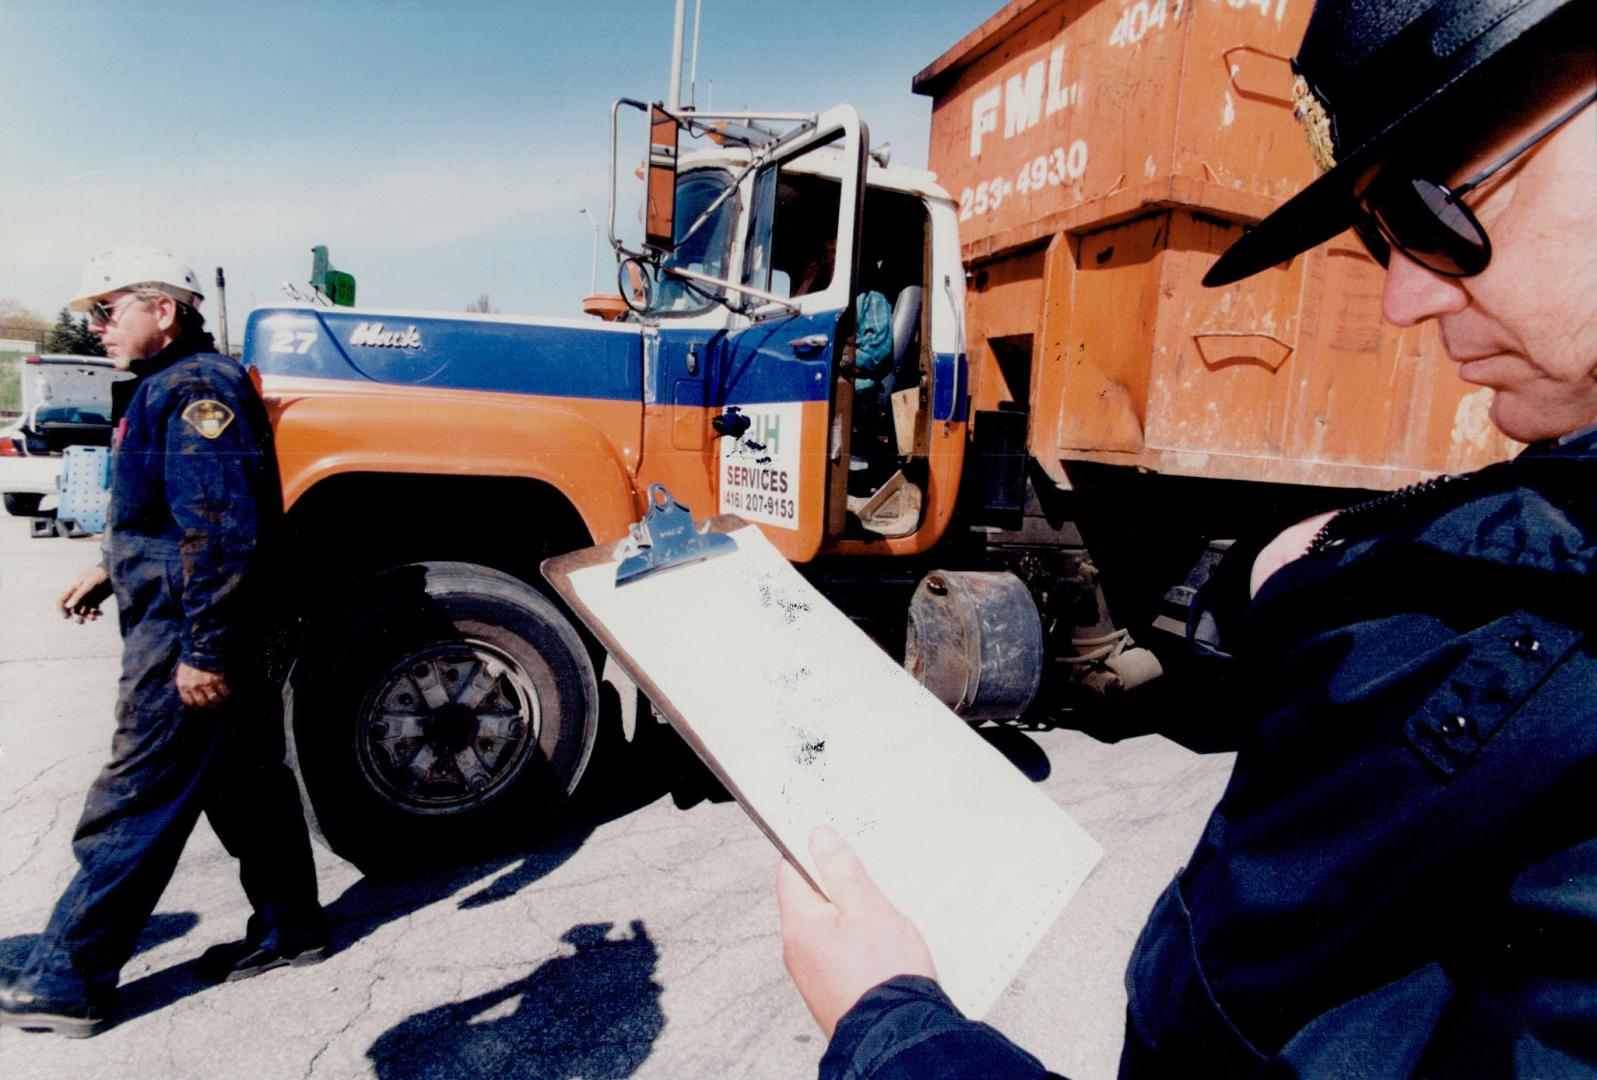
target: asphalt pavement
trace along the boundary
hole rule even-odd
[[[199,981],[192,962],[209,945],[240,937],[248,911],[232,862],[202,820],[122,979],[115,1026],[89,1041],[0,1030],[0,1074],[10,1079],[116,1080],[536,1077],[565,1080],[812,1077],[825,1044],[782,968],[774,893],[775,851],[734,802],[716,799],[695,769],[673,766],[672,744],[643,720],[641,740],[608,739],[564,830],[534,847],[398,879],[374,880],[320,847],[316,853],[321,894],[334,923],[334,953],[323,963],[217,987]],[[1123,1027],[1123,966],[1149,907],[1188,853],[1230,771],[1230,755],[1196,753],[1156,734],[1107,739],[1064,728],[1031,731],[987,726],[987,738],[1101,842],[1106,855],[987,1018],[1055,1069],[1080,1080],[1113,1076]],[[119,647],[114,615],[80,627],[52,614],[52,599],[98,555],[96,540],[32,539],[23,519],[0,518],[0,969],[19,965],[75,867],[69,842],[85,793],[109,749]],[[0,458],[0,487],[14,485],[22,470]]]

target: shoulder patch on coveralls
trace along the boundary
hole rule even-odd
[[[211,399],[204,399],[192,403],[183,410],[180,417],[205,439],[215,439],[220,436],[234,419],[234,412],[221,402]]]

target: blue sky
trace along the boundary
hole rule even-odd
[[[209,282],[217,265],[227,268],[229,318],[235,340],[249,307],[282,299],[281,282],[305,285],[313,243],[329,244],[333,265],[356,274],[361,305],[456,311],[484,292],[505,313],[576,315],[590,280],[593,232],[583,207],[603,221],[608,195],[610,101],[617,97],[663,98],[667,90],[674,1],[338,0],[0,0],[0,294],[50,318],[71,295],[85,259],[106,247],[131,242],[169,245]],[[910,92],[911,77],[998,9],[998,1],[703,0],[698,71],[699,106],[814,112],[843,101],[855,104],[870,125],[873,144],[892,142],[895,163],[925,166],[931,101]],[[642,125],[622,147],[626,159],[641,156]],[[601,241],[600,288],[614,264]]]

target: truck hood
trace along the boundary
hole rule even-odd
[[[442,389],[477,390],[619,400],[642,399],[641,327],[633,323],[611,324],[589,319],[537,319],[488,315],[452,314],[286,305],[254,309],[248,318],[243,359],[265,374],[423,386]]]

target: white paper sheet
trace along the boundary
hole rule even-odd
[[[652,574],[616,588],[614,563],[591,566],[569,575],[576,594],[666,698],[657,704],[683,720],[755,812],[819,882],[806,841],[813,827],[828,822],[848,840],[883,891],[919,926],[931,950],[942,985],[963,1012],[977,1018],[987,1012],[1102,853],[1076,822],[880,649],[794,570],[756,528],[734,531],[738,552]]]

